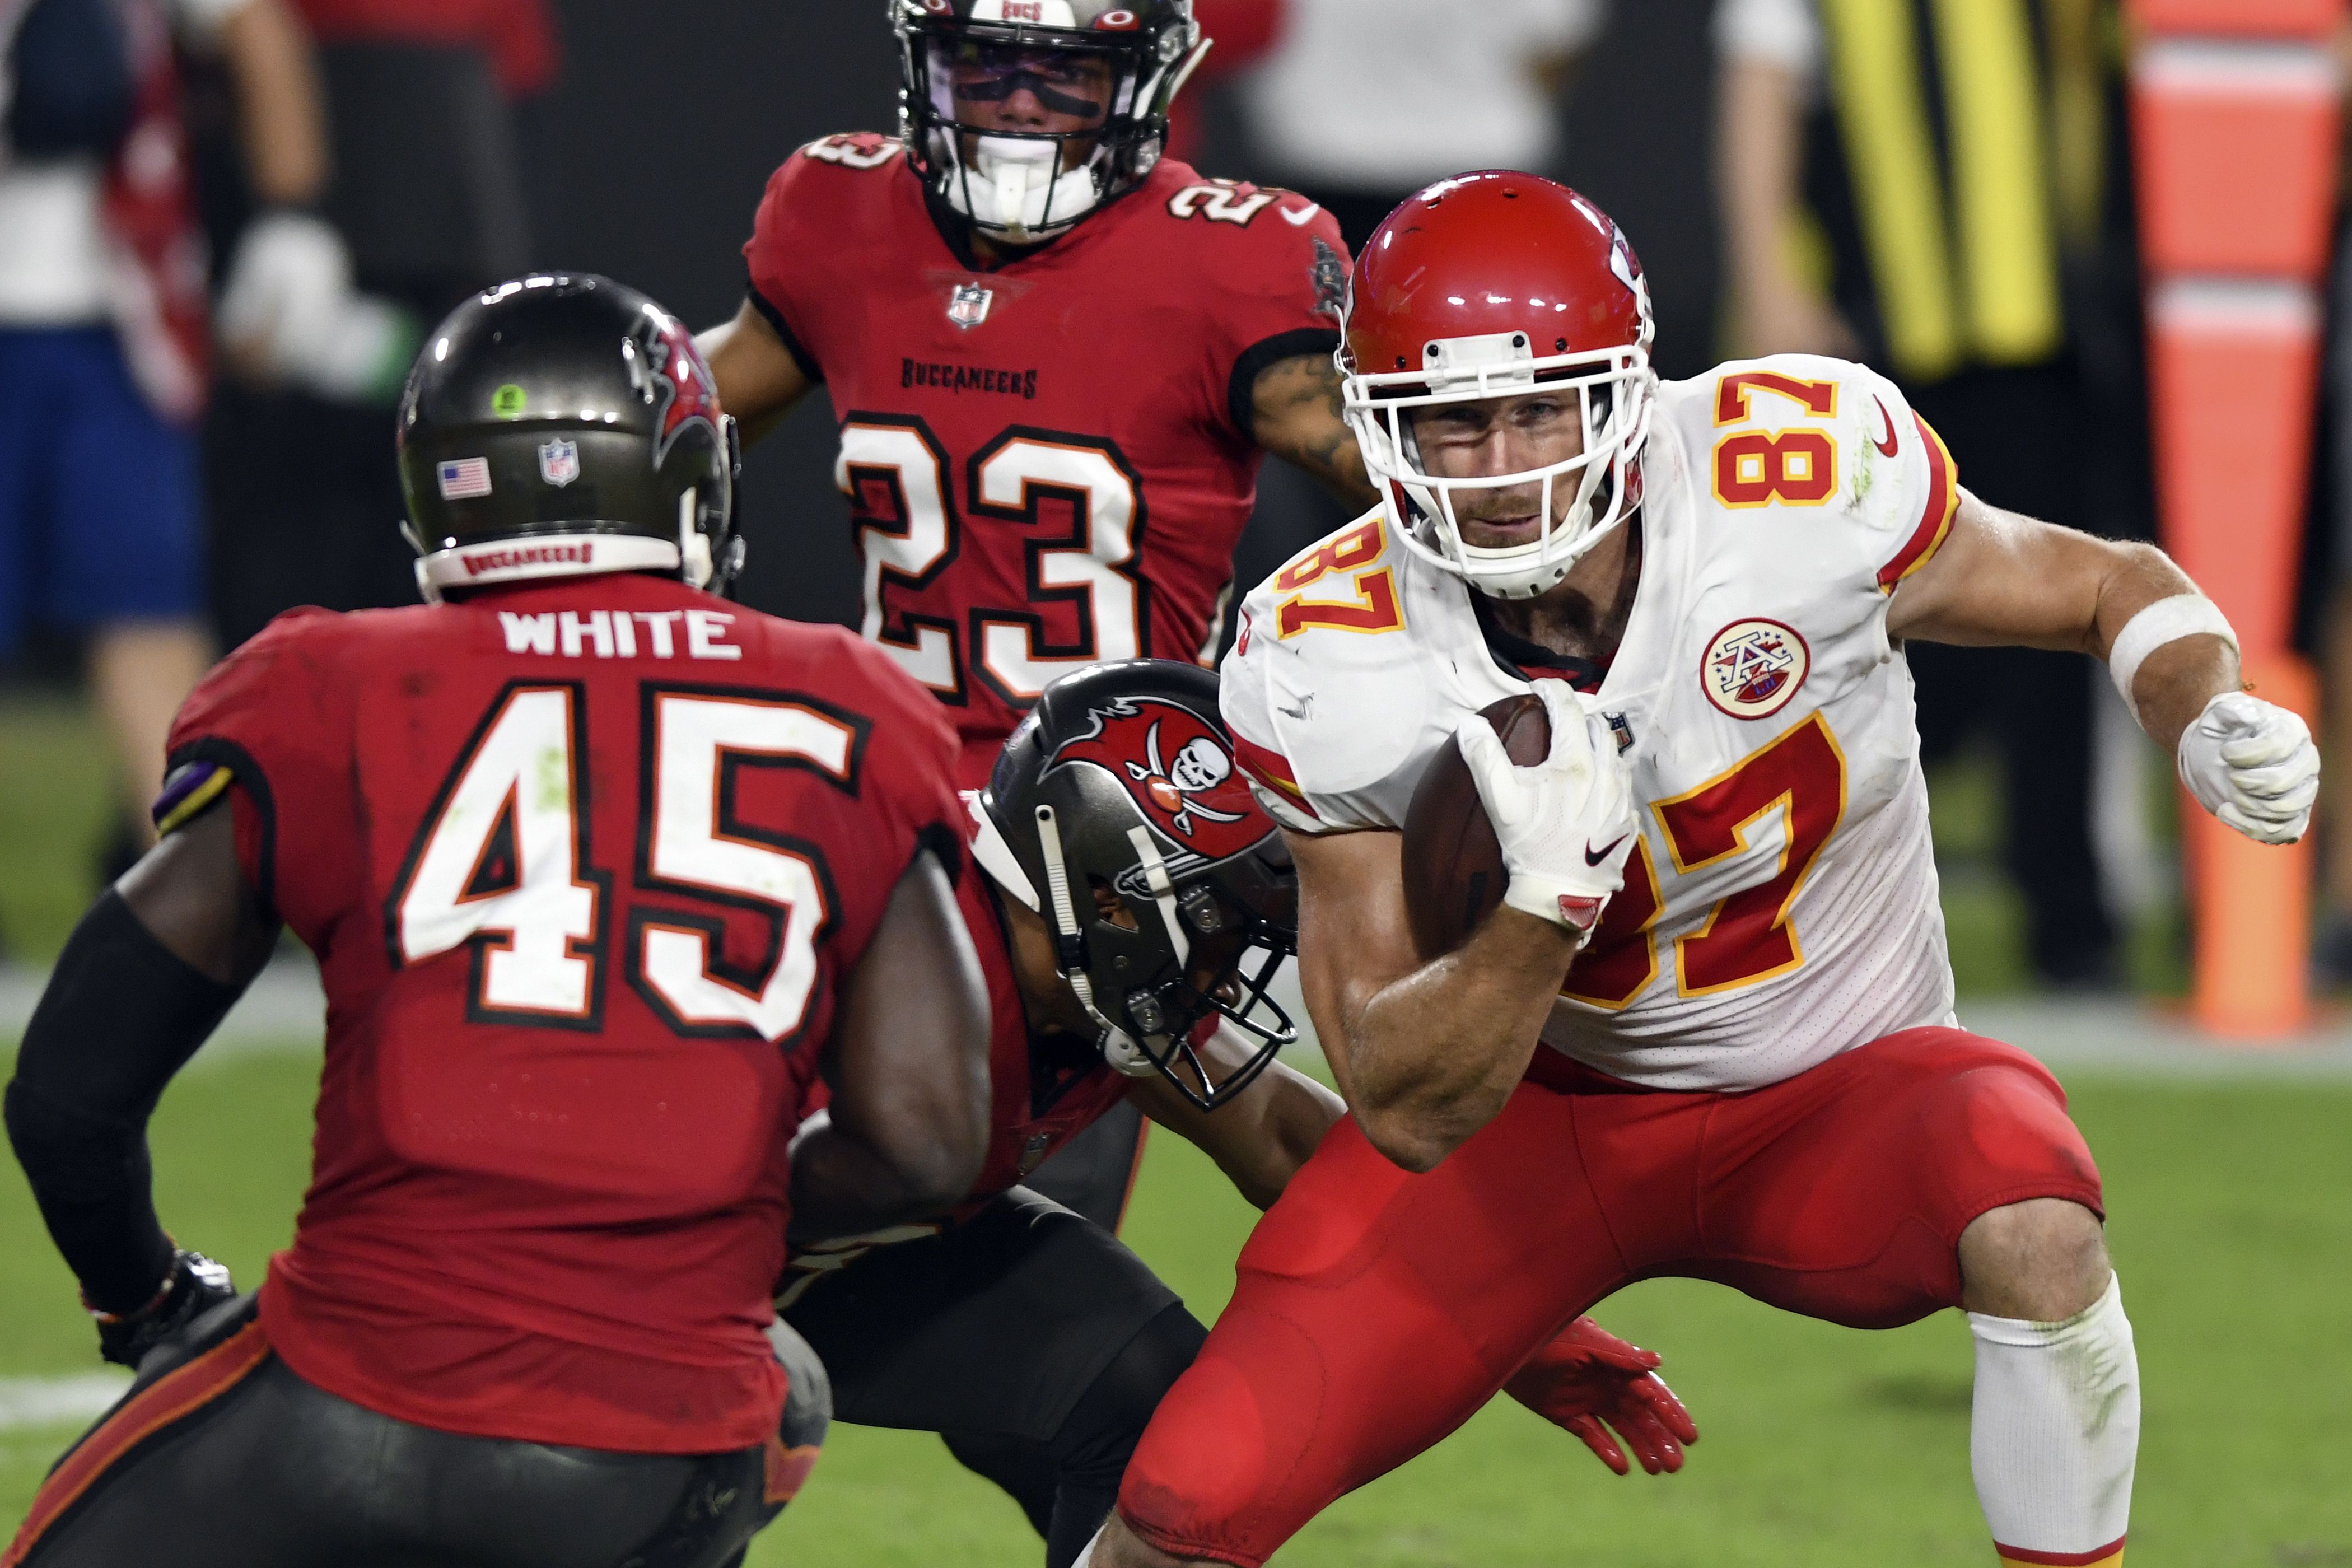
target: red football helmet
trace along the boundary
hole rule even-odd
[[[1654,330],[1644,275],[1622,230],[1583,195],[1534,174],[1493,171],[1459,175],[1429,186],[1394,211],[1363,247],[1352,275],[1342,356],[1346,415],[1400,536],[1418,553],[1494,596],[1529,597],[1549,588],[1641,500],[1639,458],[1647,436],[1656,385],[1647,354]],[[1423,472],[1407,412],[1421,407],[1519,395],[1541,387],[1575,392],[1582,416],[1585,443],[1580,457],[1520,473],[1465,479],[1441,479]],[[1483,549],[1462,541],[1451,492],[1540,483],[1543,532],[1525,544]],[[1572,474],[1579,488],[1565,514],[1554,519],[1554,485]]]

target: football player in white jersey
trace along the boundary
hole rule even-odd
[[[1265,1218],[1239,1261],[1237,1294],[1134,1455],[1095,1568],[1202,1561],[1255,1568],[1324,1505],[1444,1436],[1558,1326],[1631,1280],[1669,1274],[1723,1281],[1770,1305],[1864,1329],[1964,1307],[1975,1335],[1973,1475],[2004,1563],[2116,1565],[2124,1550],[2140,1406],[2132,1336],[2103,1240],[2099,1176],[2055,1080],[2022,1050],[1957,1028],[1904,646],[1912,639],[2076,649],[2100,658],[2199,801],[2250,837],[2284,843],[2305,831],[2319,763],[2302,721],[2243,690],[2229,624],[2164,554],[1993,510],[1959,489],[1952,459],[1889,381],[1857,364],[1801,355],[1739,363],[1664,386],[1649,372],[1650,307],[1638,261],[1613,223],[1580,195],[1528,174],[1483,173],[1435,184],[1393,214],[1356,264],[1344,362],[1349,414],[1385,505],[1284,568],[1249,597],[1222,700],[1243,760],[1286,829],[1300,877],[1300,965],[1309,1007],[1351,1110]],[[1504,851],[1506,900],[1453,953],[1426,959],[1411,938],[1400,856],[1407,805],[1427,763],[1458,742]],[[1515,767],[1478,710],[1532,689],[1549,711],[1549,757]]]

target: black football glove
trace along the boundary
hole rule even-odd
[[[98,1325],[103,1360],[136,1370],[146,1356],[205,1312],[233,1299],[236,1291],[227,1268],[198,1253],[184,1250],[175,1253],[170,1276],[153,1301],[135,1313],[113,1314],[89,1310]]]

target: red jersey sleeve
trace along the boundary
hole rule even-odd
[[[902,159],[902,144],[895,139],[866,132],[824,137],[796,151],[772,176],[756,216],[752,236],[744,247],[751,303],[775,330],[805,376],[819,384],[825,380],[823,331],[825,304],[835,289],[828,264],[845,249],[852,210],[850,182],[884,175]]]
[[[1293,192],[1241,185],[1232,186],[1227,211],[1245,211],[1260,198],[1268,198],[1248,223],[1230,264],[1219,269],[1213,330],[1222,335],[1217,351],[1231,367],[1226,377],[1226,406],[1234,428],[1245,440],[1254,440],[1254,387],[1257,375],[1274,363],[1305,354],[1328,355],[1338,349],[1350,261],[1337,219],[1318,205]]]
[[[167,739],[167,788],[158,809],[159,826],[176,826],[226,787],[236,806],[240,864],[254,890],[308,940],[334,914],[302,891],[351,885],[329,877],[285,878],[280,868],[356,865],[357,828],[352,814],[352,703],[334,668],[333,641],[344,619],[334,612],[305,607],[284,614],[212,669],[183,705]]]

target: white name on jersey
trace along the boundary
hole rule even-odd
[[[504,611],[499,613],[509,653],[566,658],[673,659],[678,656],[678,631],[683,627],[686,657],[697,660],[733,661],[741,659],[743,649],[724,640],[736,616],[715,611],[630,612],[597,610],[583,614],[570,610],[525,615]]]

